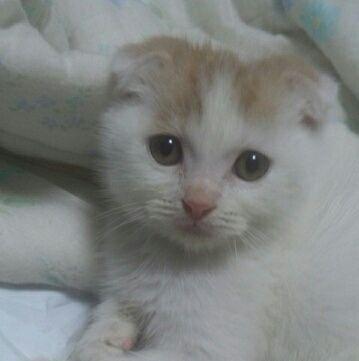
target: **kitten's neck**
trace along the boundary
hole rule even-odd
[[[144,274],[152,282],[153,278],[165,276],[170,283],[175,280],[184,280],[188,278],[209,279],[214,275],[236,274],[239,278],[246,274],[241,271],[249,265],[253,265],[266,267],[271,264],[272,260],[278,258],[278,254],[283,254],[287,248],[291,249],[302,236],[292,230],[291,226],[281,230],[275,227],[268,231],[264,238],[257,235],[256,239],[247,244],[240,237],[236,242],[226,243],[219,247],[195,252],[187,250],[179,244],[159,235],[143,229],[143,224],[133,224],[121,230],[111,240],[106,248],[109,256],[117,265],[121,265],[118,277],[113,276],[113,268],[110,274],[117,279],[125,276],[125,281],[130,274],[130,279],[143,278]]]
[[[251,246],[245,245],[241,239],[226,244],[215,248],[203,249],[200,251],[191,251],[184,248],[183,246],[155,233],[149,234],[145,232],[137,232],[136,236],[133,236],[135,229],[140,227],[132,224],[133,232],[121,232],[118,237],[121,241],[121,254],[128,259],[132,259],[136,263],[151,265],[162,271],[165,270],[178,273],[182,272],[211,271],[223,268],[234,262],[241,262],[241,259],[248,258],[248,254],[258,253],[258,249],[255,249]],[[264,244],[259,248],[260,253],[265,254],[266,250],[272,243],[268,240],[268,244]]]

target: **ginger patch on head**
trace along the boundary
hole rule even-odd
[[[275,56],[246,66],[245,70],[238,86],[239,88],[240,100],[248,117],[256,119],[270,119],[274,117],[283,98],[290,92],[301,86],[304,82],[308,81],[315,83],[319,83],[319,75],[316,69],[301,59],[291,56]]]
[[[162,36],[151,38],[143,43],[126,45],[123,49],[132,58],[134,63],[139,62],[147,69],[133,69],[133,76],[138,78],[136,87],[140,89],[149,88],[142,93],[149,94],[146,100],[151,104],[155,120],[155,126],[165,131],[174,127],[172,123],[175,119],[177,129],[183,127],[190,121],[202,119],[205,95],[213,87],[217,86],[216,79],[222,77],[228,80],[228,95],[224,94],[233,100],[233,105],[237,104],[239,112],[248,120],[263,120],[274,119],[287,94],[295,92],[306,97],[310,94],[309,88],[319,87],[320,75],[313,67],[301,59],[291,56],[276,56],[248,64],[242,62],[234,52],[215,48],[211,43],[200,44],[193,44],[183,39]]]

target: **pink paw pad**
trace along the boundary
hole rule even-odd
[[[134,344],[134,340],[130,338],[128,338],[124,339],[121,343],[121,346],[124,351],[128,351],[132,349],[133,348],[135,343]]]

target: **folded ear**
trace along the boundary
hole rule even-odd
[[[285,77],[292,90],[303,99],[303,104],[301,104],[301,120],[303,125],[313,129],[317,128],[328,121],[340,121],[344,119],[344,112],[339,101],[338,92],[339,87],[335,80],[325,74],[313,69],[313,72],[309,73],[290,71],[285,73]]]
[[[122,47],[115,55],[112,64],[112,72],[110,84],[110,91],[111,95],[119,100],[122,98],[124,99],[133,98],[143,98],[149,95],[154,91],[156,84],[160,79],[161,73],[170,61],[170,56],[164,51],[143,52],[136,46],[131,45]]]

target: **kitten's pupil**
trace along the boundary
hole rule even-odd
[[[259,163],[257,154],[253,152],[254,153],[249,153],[246,162],[246,168],[247,172],[252,173],[256,172],[257,171],[259,167]]]
[[[170,135],[165,135],[162,134],[153,136],[149,140],[149,145],[150,151],[154,159],[160,164],[166,166],[170,166],[175,165],[181,162],[182,158],[182,148],[179,139],[174,136]]]
[[[168,138],[163,139],[160,144],[160,152],[161,152],[163,156],[167,157],[168,156],[172,153],[174,146],[174,141],[173,139],[168,137]]]
[[[257,180],[263,177],[267,172],[270,166],[270,162],[268,158],[260,152],[248,150],[242,153],[238,158],[234,165],[234,171],[237,176],[242,179],[249,182]]]

